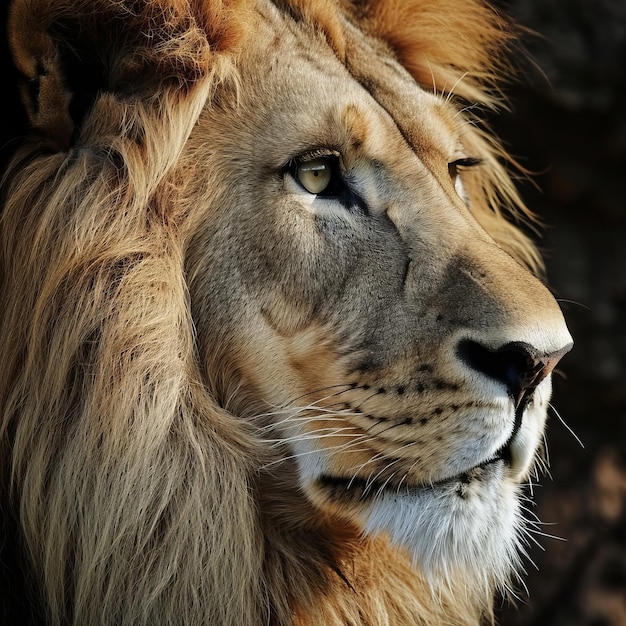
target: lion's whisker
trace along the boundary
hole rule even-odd
[[[397,470],[393,472],[392,472],[387,479],[386,479],[377,492],[377,495],[380,496],[384,491],[387,487],[393,478],[397,475],[398,471]],[[392,466],[390,464],[384,468],[385,470]],[[380,473],[378,474],[382,473],[382,469]]]
[[[301,415],[311,410],[308,408],[289,414],[284,418],[278,421],[275,421],[257,429],[257,432],[261,433],[270,430],[274,430],[278,427],[288,424],[308,423],[317,418],[312,415]],[[339,422],[339,418],[330,414],[328,415],[324,415],[323,419],[331,421],[336,418]],[[270,416],[276,414],[269,414]]]
[[[542,435],[543,451],[544,454],[543,459],[544,462],[546,467],[546,472],[550,466],[550,458],[549,447],[545,431]]]
[[[350,427],[343,428],[329,428],[321,429],[308,433],[281,438],[271,439],[264,439],[262,442],[272,444],[272,447],[277,447],[281,445],[297,442],[314,440],[318,440],[335,437],[335,436],[348,437],[354,437],[354,428]],[[341,431],[353,431],[349,433],[344,433]]]
[[[563,303],[572,304],[583,308],[589,311],[591,311],[591,307],[587,305],[577,301],[568,299],[560,298],[556,298],[557,303]]]
[[[402,450],[412,445],[415,442],[410,442],[401,445],[395,449],[390,453],[386,453],[380,452],[373,456],[369,459],[363,463],[357,466],[350,468],[350,471],[358,472],[368,465],[375,462],[386,456],[395,455]],[[404,459],[397,458],[392,462],[401,461]]]
[[[291,404],[295,405],[300,401],[308,396],[333,389],[344,387],[346,388],[341,391],[336,392],[325,397],[327,399],[341,394],[354,388],[353,385],[344,383],[345,384],[338,384],[320,388],[307,392],[291,400],[286,404],[291,405]]]
[[[286,413],[286,417],[278,421],[274,421],[258,429],[258,433],[266,430],[270,430],[287,423],[295,423],[299,421],[311,421],[322,416],[324,420],[340,419],[340,416],[345,416],[356,415],[348,410],[344,411],[340,411],[312,405],[309,406],[293,407],[283,409],[259,415],[255,417],[266,419],[275,416],[280,413]],[[309,412],[313,415],[302,415]]]
[[[561,416],[552,403],[548,403],[548,405],[553,412],[561,423],[574,438],[583,449],[585,448],[584,444],[569,425],[565,421]]]
[[[550,533],[545,533],[535,528],[530,528],[528,529],[527,529],[529,533],[547,538],[552,539],[563,542],[567,542],[567,539],[556,535],[548,534]]]
[[[313,454],[319,454],[321,451],[317,449],[307,450],[289,455],[283,456],[280,458],[265,464],[259,468],[263,470],[287,460],[293,460]],[[334,454],[338,452],[346,450],[364,442],[362,441],[369,439],[363,435],[361,439],[358,436],[345,444],[324,448],[324,452]],[[367,451],[366,447],[361,449],[357,449],[356,451]]]
[[[371,463],[374,463],[385,457],[384,453],[379,452],[370,457],[368,460],[362,463],[357,466],[353,466],[348,468],[348,472],[352,473],[352,476],[348,484],[349,489],[355,479],[359,478],[358,474],[365,466]]]
[[[401,460],[397,458],[389,462],[374,475],[372,477],[371,473],[366,482],[366,490],[371,485],[377,482],[378,477],[380,476],[390,468]]]

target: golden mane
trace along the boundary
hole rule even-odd
[[[189,174],[177,167],[178,157],[201,112],[222,83],[238,81],[237,53],[249,35],[249,1],[18,0],[11,11],[11,43],[19,70],[39,89],[36,103],[24,92],[34,134],[17,152],[3,182],[4,204],[0,222],[0,343],[4,348],[0,377],[0,493],[3,523],[18,534],[20,557],[13,567],[24,572],[25,605],[42,606],[48,624],[197,624],[201,614],[207,624],[335,624],[360,614],[364,624],[401,624],[420,602],[425,624],[443,623],[444,615],[456,613],[455,624],[472,624],[489,607],[473,607],[459,590],[429,606],[420,599],[429,595],[427,583],[405,581],[409,560],[389,555],[385,540],[363,540],[351,551],[344,546],[356,542],[360,532],[302,509],[283,516],[290,503],[267,487],[259,476],[267,454],[248,424],[220,408],[205,387],[198,362],[184,266],[192,220],[177,198]],[[379,3],[290,0],[276,4],[306,18],[326,34],[337,55],[344,51],[341,10],[387,42],[422,85],[467,101],[492,107],[499,70],[492,61],[510,40],[510,29],[489,8],[466,0],[387,0]],[[472,130],[468,147],[489,156],[491,177],[477,175],[472,197],[487,197],[487,205],[473,204],[480,222],[504,248],[535,269],[538,265],[535,249],[501,214],[502,199],[514,212],[523,206],[501,162],[507,155],[483,131]],[[59,69],[63,62],[81,63],[98,49],[107,53],[99,62],[110,88],[94,92],[79,126],[72,111],[71,78]],[[328,604],[315,615],[310,608],[314,586],[324,590]],[[349,586],[360,576],[364,585],[357,592]],[[386,589],[366,591],[377,586],[384,577]],[[43,588],[43,598],[26,590]]]

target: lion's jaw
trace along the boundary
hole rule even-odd
[[[520,512],[520,483],[533,468],[546,414],[543,406],[534,415],[525,415],[526,426],[494,453],[486,456],[479,445],[475,451],[474,464],[466,460],[463,468],[456,466],[443,476],[433,475],[431,480],[413,482],[408,474],[402,474],[395,459],[382,463],[373,463],[369,460],[351,465],[355,473],[341,473],[341,479],[333,471],[332,453],[308,440],[306,433],[289,435],[298,468],[300,483],[310,498],[324,508],[329,508],[357,522],[366,534],[387,534],[392,542],[408,550],[416,564],[435,588],[460,578],[469,579],[489,590],[495,586],[505,591],[520,568],[527,522]],[[498,437],[494,435],[493,448],[498,445]],[[374,467],[373,471],[367,471],[368,462]],[[471,440],[466,447],[471,449]]]
[[[406,449],[408,454],[401,460],[395,455],[387,456],[361,432],[356,434],[352,425],[360,418],[348,408],[333,416],[320,416],[320,406],[304,407],[296,410],[285,408],[276,414],[278,425],[275,431],[280,433],[296,463],[300,487],[317,506],[357,523],[367,535],[387,535],[393,543],[409,551],[415,563],[435,589],[453,584],[459,580],[472,580],[472,587],[486,594],[495,587],[507,592],[522,568],[527,521],[520,511],[520,485],[535,468],[540,447],[550,392],[550,380],[546,379],[535,392],[532,404],[526,409],[519,425],[511,432],[515,419],[512,402],[498,397],[489,410],[474,409],[473,418],[486,424],[501,421],[501,426],[462,441],[464,448],[458,460],[449,458],[439,471],[422,474],[413,470],[419,455],[437,455],[438,451],[397,441],[396,450]],[[372,430],[380,433],[394,428],[394,420],[374,423]],[[336,390],[331,395],[339,399],[343,394]]]

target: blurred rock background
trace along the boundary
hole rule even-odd
[[[520,83],[507,90],[512,110],[490,121],[510,151],[533,173],[534,184],[521,182],[524,197],[543,222],[542,235],[537,239],[546,259],[549,283],[560,302],[577,345],[564,360],[555,379],[554,405],[567,426],[553,413],[549,419],[548,435],[551,471],[533,491],[536,504],[531,510],[544,524],[540,530],[561,540],[536,535],[540,546],[530,546],[527,579],[528,593],[522,591],[515,607],[504,601],[498,615],[501,626],[626,626],[626,0],[499,0],[499,8],[539,35],[523,39],[532,61],[519,57]],[[0,63],[4,85],[2,122],[0,126],[0,159],[5,159],[12,147],[11,138],[20,133],[25,121],[11,84],[14,77],[3,38]]]

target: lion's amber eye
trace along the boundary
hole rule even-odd
[[[320,157],[296,164],[296,176],[301,185],[311,194],[321,194],[328,188],[333,178],[333,171],[335,164],[333,159],[329,157]]]

